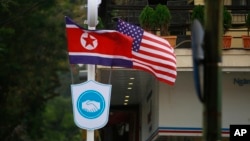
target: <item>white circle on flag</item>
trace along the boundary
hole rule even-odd
[[[98,43],[97,39],[93,36],[85,32],[85,33],[82,34],[80,38],[80,40],[82,47],[88,50],[93,50],[97,47]]]

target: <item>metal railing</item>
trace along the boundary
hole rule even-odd
[[[143,1],[140,2],[142,3],[136,5],[131,3],[128,3],[124,5],[107,4],[107,8],[106,15],[106,24],[107,28],[114,29],[116,24],[113,20],[113,18],[121,18],[133,24],[139,25],[139,15],[141,11],[144,7],[145,5]],[[183,36],[188,36],[187,32],[188,33],[190,33],[190,26],[192,22],[191,19],[192,11],[194,7],[194,5],[181,5],[169,4],[171,5],[167,5],[171,13],[172,17],[171,24],[170,22],[169,30],[172,35]],[[239,32],[243,32],[247,33],[246,28],[244,29],[245,25],[245,21],[247,13],[250,12],[250,6],[233,6],[225,5],[226,9],[230,11],[232,15],[232,30],[230,30],[232,34]],[[239,40],[240,37],[241,39],[241,35],[233,35],[233,42],[235,42],[235,40]],[[177,44],[184,41],[185,40],[179,39],[181,40],[177,40]],[[242,46],[240,45],[235,45],[238,46]],[[189,36],[187,40],[189,40]]]

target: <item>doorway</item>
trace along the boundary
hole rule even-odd
[[[101,141],[139,141],[139,114],[138,116],[139,110],[138,106],[113,106],[115,107],[111,107],[110,110],[109,120],[106,126],[100,130],[101,137]]]

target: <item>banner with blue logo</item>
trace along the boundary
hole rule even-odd
[[[91,80],[80,84],[72,84],[71,86],[72,100],[73,107],[74,121],[77,126],[82,129],[91,130],[93,130],[98,129],[103,127],[107,124],[109,115],[110,100],[111,94],[111,85],[107,84],[104,84],[94,81]]]

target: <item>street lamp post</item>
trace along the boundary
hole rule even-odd
[[[97,23],[98,25],[98,7],[101,2],[101,0],[88,0],[87,3],[87,18],[88,30],[95,30],[96,28]],[[87,79],[90,80],[95,80],[95,65],[87,65],[87,73],[88,71]],[[87,141],[94,141],[94,130],[87,130]]]

